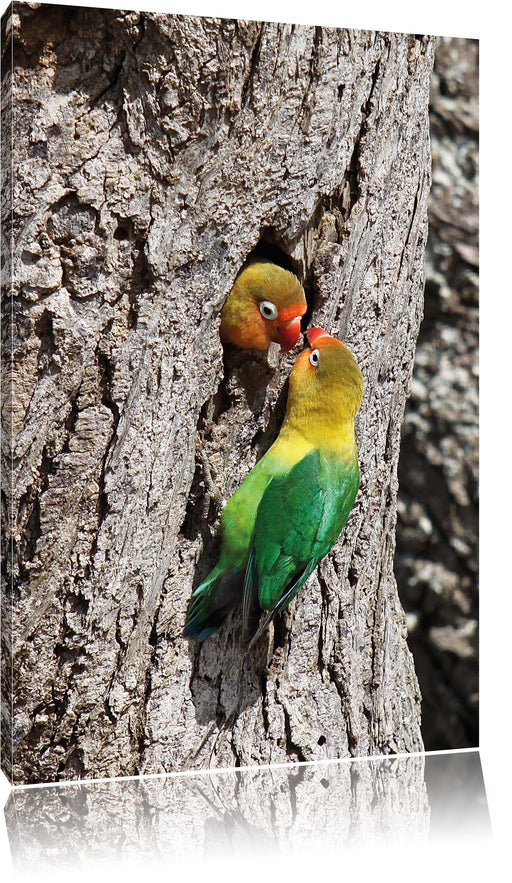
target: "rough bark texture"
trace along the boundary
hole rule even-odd
[[[478,746],[478,220],[478,41],[442,37],[437,43],[431,93],[431,127],[433,166],[426,267],[425,316],[418,341],[411,393],[404,422],[400,460],[396,570],[400,596],[407,612],[409,639],[423,696],[422,733],[427,750]]]
[[[428,94],[435,41],[428,37],[146,14],[17,5],[4,26],[14,41],[14,257],[11,541],[6,545],[9,586],[5,599],[13,608],[13,745],[4,750],[4,768],[16,783],[225,765],[421,750],[418,689],[393,572],[400,431],[421,315],[427,202],[430,180]],[[261,242],[280,247],[304,282],[311,308],[308,318],[342,337],[355,352],[367,383],[357,428],[362,480],[355,508],[340,540],[283,618],[261,639],[242,671],[239,614],[201,647],[180,637],[191,591],[215,560],[219,509],[214,486],[225,501],[275,437],[281,419],[292,358],[222,350],[217,332],[220,308],[245,257]],[[235,722],[222,729],[240,694]]]

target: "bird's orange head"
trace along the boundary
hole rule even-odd
[[[266,350],[272,341],[279,343],[283,352],[287,352],[295,346],[300,334],[300,321],[307,308],[306,298],[302,287],[297,277],[289,271],[263,258],[253,258],[248,261],[239,274],[222,310],[220,332],[222,341],[232,343],[240,347]]]

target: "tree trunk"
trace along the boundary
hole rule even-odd
[[[400,430],[422,310],[423,272],[430,166],[427,102],[435,41],[429,37],[153,14],[15,4],[3,27],[14,42],[14,70],[4,74],[3,92],[14,127],[12,200],[13,284],[12,387],[5,385],[12,450],[9,503],[12,533],[5,545],[8,573],[4,623],[5,657],[12,638],[13,694],[6,660],[3,686],[14,742],[4,753],[4,770],[17,783],[205,767],[421,750],[419,694],[393,571]],[[201,646],[181,636],[191,591],[216,560],[220,496],[225,502],[274,439],[283,416],[287,379],[294,357],[221,348],[218,331],[220,309],[244,259],[256,247],[289,260],[307,289],[309,323],[321,325],[351,346],[365,377],[365,395],[357,426],[362,482],[354,509],[340,539],[287,611],[243,664],[239,612]]]

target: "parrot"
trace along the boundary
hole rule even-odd
[[[300,334],[301,317],[306,313],[307,304],[303,288],[296,276],[291,272],[263,257],[253,257],[248,260],[238,275],[221,312],[220,336],[223,343],[232,343],[239,347],[263,350],[267,350],[271,341],[279,343],[281,347],[281,352],[287,352],[295,347]]]
[[[250,648],[276,615],[285,609],[335,542],[346,523],[358,490],[360,478],[354,423],[363,395],[363,376],[351,351],[339,340],[318,327],[306,331],[308,345],[296,358],[291,371],[285,416],[277,438],[225,505],[221,517],[221,545],[219,562],[193,592],[183,634],[203,641],[217,631],[232,608],[241,606],[244,634],[248,629],[250,616],[254,607],[266,613],[264,620],[249,644]]]

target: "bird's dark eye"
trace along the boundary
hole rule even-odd
[[[317,349],[313,349],[311,353],[310,352],[309,360],[311,364],[315,367],[317,367],[319,363],[319,350]]]
[[[262,301],[259,306],[260,312],[263,317],[267,319],[273,320],[278,317],[278,311],[276,307],[272,302],[268,301]]]

